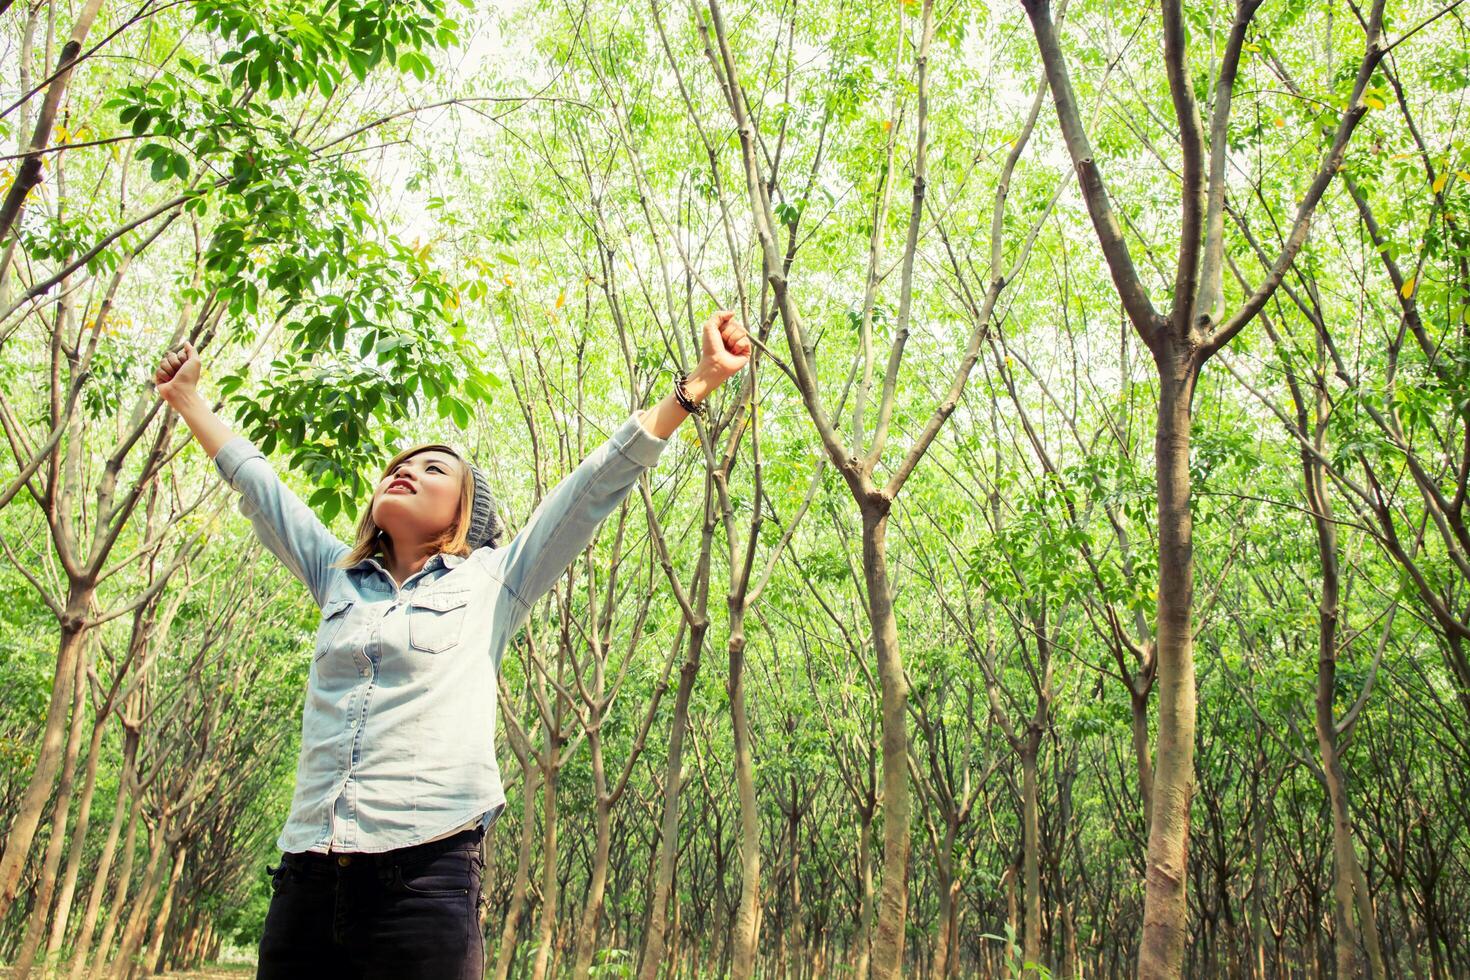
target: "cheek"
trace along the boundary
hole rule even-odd
[[[458,513],[460,502],[460,489],[457,485],[436,488],[434,503],[434,512],[446,523],[453,521]]]

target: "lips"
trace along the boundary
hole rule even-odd
[[[411,484],[404,480],[395,480],[386,488],[385,493],[391,493],[401,489],[403,491],[409,493],[416,493]]]

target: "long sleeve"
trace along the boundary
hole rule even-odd
[[[312,510],[282,482],[267,459],[251,441],[238,435],[219,449],[214,461],[219,474],[240,496],[239,510],[251,523],[263,544],[308,588],[319,605],[323,602],[334,570],[331,565],[349,551],[348,547],[333,536]]]
[[[523,621],[534,604],[548,590],[593,537],[597,529],[633,488],[641,474],[655,465],[668,440],[657,437],[645,430],[635,412],[599,447],[586,458],[543,499],[524,526],[507,545],[492,552],[489,558],[491,569],[516,601],[515,625]]]

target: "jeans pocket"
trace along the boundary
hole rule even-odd
[[[474,853],[466,850],[450,850],[425,858],[400,862],[396,867],[395,881],[399,891],[411,895],[444,898],[466,896],[477,882],[474,864]]]
[[[408,620],[410,645],[417,650],[435,655],[459,643],[471,590],[433,592],[414,597],[409,601]]]
[[[272,894],[279,893],[287,875],[287,870],[284,856],[280,863],[274,866],[267,865],[266,870],[271,882]]]

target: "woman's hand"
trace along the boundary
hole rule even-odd
[[[703,328],[701,368],[706,370],[696,369],[695,373],[706,376],[717,385],[743,368],[749,360],[751,345],[747,332],[733,311],[717,311],[705,321]]]
[[[212,460],[222,447],[234,437],[234,433],[221,421],[198,393],[198,383],[201,377],[202,361],[192,344],[186,341],[162,357],[154,376],[155,390],[161,399],[182,418]]]
[[[732,311],[717,311],[706,320],[702,329],[702,357],[684,381],[684,394],[695,403],[702,402],[707,396],[745,366],[749,360],[752,344],[746,330]],[[684,420],[688,414],[671,392],[639,417],[644,429],[661,439],[667,439]]]
[[[197,393],[197,386],[201,377],[202,360],[190,342],[184,341],[180,346],[172,350],[163,357],[154,375],[155,389],[160,398],[175,409],[184,400]]]

